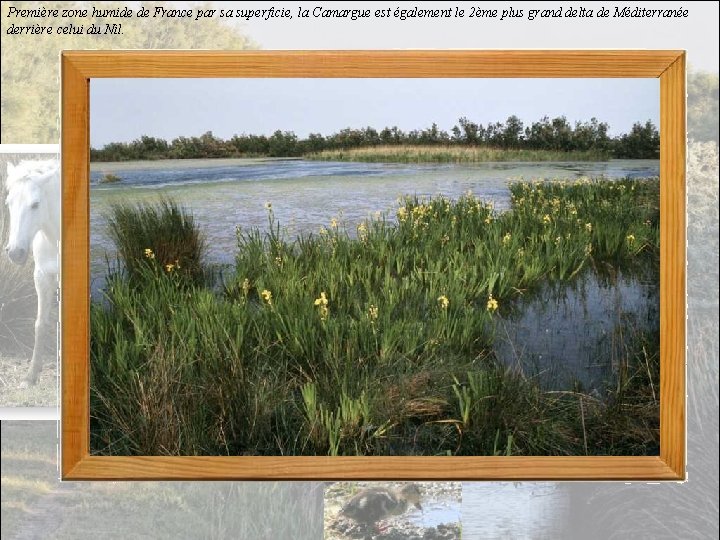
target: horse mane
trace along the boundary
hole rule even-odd
[[[15,165],[8,164],[6,184],[8,191],[17,186],[34,182],[41,184],[46,182],[53,177],[55,172],[59,170],[59,163],[57,159],[50,159],[48,160],[24,160]]]

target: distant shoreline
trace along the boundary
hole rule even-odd
[[[299,161],[305,159],[297,157],[270,157],[226,158],[185,158],[163,159],[128,160],[124,161],[91,161],[90,166],[91,172],[113,172],[119,170],[127,170],[140,169],[144,166],[150,163],[156,164],[167,163],[170,168],[178,168],[183,167],[189,164],[198,163],[207,164],[211,161],[213,166],[234,165],[250,165],[262,163],[282,161]]]
[[[658,158],[610,158],[593,160],[589,159],[579,159],[575,156],[569,155],[567,159],[510,160],[466,161],[440,161],[419,161],[346,159],[328,159],[324,157],[313,158],[307,157],[247,157],[225,158],[190,158],[156,159],[116,161],[90,161],[90,172],[105,173],[110,173],[120,170],[137,170],[145,168],[149,164],[166,164],[168,169],[180,168],[195,164],[206,166],[248,166],[272,162],[299,161],[310,161],[321,162],[325,161],[352,162],[387,164],[395,163],[402,164],[444,164],[473,165],[497,163],[546,163],[591,162],[632,161],[658,161]]]
[[[145,135],[131,141],[106,143],[102,148],[90,148],[91,160],[106,161],[152,158],[279,157],[283,156],[321,159],[324,154],[363,154],[363,161],[379,152],[385,154],[433,154],[433,159],[419,158],[423,161],[501,161],[506,154],[511,160],[528,153],[540,156],[534,159],[551,160],[542,155],[574,154],[612,158],[659,158],[660,138],[658,128],[650,121],[636,122],[628,133],[609,137],[609,125],[594,118],[587,122],[570,123],[564,115],[551,119],[546,116],[526,126],[517,116],[510,115],[505,122],[488,123],[485,127],[462,116],[449,132],[441,129],[434,123],[428,129],[405,131],[395,126],[378,130],[369,126],[360,129],[346,128],[326,136],[319,133],[311,133],[305,138],[300,138],[292,131],[276,130],[272,135],[242,134],[223,139],[208,131],[200,136],[180,136],[171,140]],[[388,162],[386,155],[377,159]]]

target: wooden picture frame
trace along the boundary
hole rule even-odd
[[[684,480],[686,472],[685,411],[686,386],[685,379],[685,232],[686,90],[685,51],[672,50],[538,50],[442,51],[69,51],[62,53],[62,159],[61,364],[62,480],[206,479],[210,480],[295,479],[557,480]],[[90,78],[136,78],[266,78],[534,78],[660,78],[660,238],[660,456],[633,457],[159,457],[155,456],[121,457],[92,456],[89,452],[89,96]]]

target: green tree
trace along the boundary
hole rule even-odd
[[[576,122],[573,134],[573,150],[588,150],[592,149],[604,151],[609,149],[610,145],[610,139],[607,133],[609,128],[608,123],[600,122],[594,117],[588,122]]]
[[[460,126],[459,131],[463,144],[472,145],[480,143],[478,135],[480,129],[479,125],[469,120],[465,117],[461,117],[458,122]]]
[[[298,141],[297,137],[293,132],[277,130],[273,134],[268,140],[269,150],[268,154],[272,157],[283,157],[298,156]]]
[[[518,148],[522,146],[523,142],[523,123],[517,116],[513,115],[506,120],[502,134],[502,142],[504,148]]]
[[[538,121],[534,122],[525,129],[525,139],[527,147],[534,149],[550,149],[552,146],[553,136],[553,129],[548,116],[545,116]]]
[[[614,156],[620,158],[643,159],[659,159],[659,134],[657,129],[649,119],[645,124],[638,122],[634,124],[630,132],[619,137],[615,142],[615,149]]]

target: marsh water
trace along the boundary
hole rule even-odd
[[[461,523],[461,509],[454,500],[451,499],[432,501],[428,503],[424,503],[422,511],[413,507],[404,515],[404,519],[416,526],[421,527],[426,529],[440,525],[457,523]]]
[[[569,506],[566,494],[557,483],[539,482],[464,482],[462,493],[462,516],[463,538],[470,540],[485,540],[545,538],[560,538],[561,527]]]
[[[289,239],[300,233],[317,233],[334,218],[352,235],[361,221],[384,212],[393,221],[398,198],[407,195],[426,197],[442,194],[453,199],[469,191],[484,200],[493,201],[497,210],[506,210],[510,203],[509,183],[518,180],[593,177],[617,178],[658,176],[658,160],[615,160],[601,162],[484,163],[478,164],[404,164],[325,162],[296,159],[214,159],[91,164],[91,293],[98,297],[107,267],[106,258],[113,259],[113,247],[106,233],[106,213],[113,202],[157,201],[159,197],[171,198],[190,209],[206,236],[209,262],[232,266],[237,247],[236,229],[269,228],[267,203]],[[558,288],[549,285],[519,305],[512,314],[498,321],[496,355],[510,365],[521,366],[526,373],[541,378],[544,386],[567,386],[568,381],[577,379],[587,388],[596,388],[612,374],[612,360],[618,333],[629,320],[641,325],[656,325],[658,300],[657,276],[616,276],[609,280],[588,272],[571,285]],[[119,182],[106,184],[99,181],[108,172],[120,178]]]
[[[495,356],[507,365],[537,380],[542,388],[549,390],[566,390],[576,383],[581,384],[581,390],[590,391],[602,388],[605,383],[611,382],[618,366],[623,362],[628,344],[642,332],[652,332],[659,329],[659,269],[648,268],[631,273],[586,271],[570,284],[557,284],[547,283],[537,292],[517,302],[510,312],[497,318],[494,346]]]

